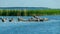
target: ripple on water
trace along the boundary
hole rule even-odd
[[[52,16],[51,15],[51,19],[50,20],[42,22],[18,22],[17,23],[16,18],[15,18],[14,22],[9,22],[8,19],[5,23],[1,21],[0,22],[0,34],[60,34],[60,17],[58,16],[59,17]],[[45,16],[48,18],[50,18],[50,16]],[[54,17],[53,20],[52,17],[53,17]],[[54,19],[55,17],[57,19]],[[24,16],[24,18],[25,18],[25,17]],[[58,20],[58,18],[59,18],[59,19]]]

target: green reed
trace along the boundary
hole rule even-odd
[[[7,10],[0,9],[0,16],[31,16],[35,15],[39,16],[44,15],[60,15],[60,10],[58,9],[52,9],[40,10],[25,10],[27,9],[22,10],[18,9],[20,10],[14,9],[16,10],[5,9]]]

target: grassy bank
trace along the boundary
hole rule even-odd
[[[24,9],[26,10],[0,10],[0,16],[31,16],[35,15],[39,16],[44,15],[60,15],[60,10],[58,9],[54,9],[42,10],[28,10]]]

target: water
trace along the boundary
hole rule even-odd
[[[56,16],[41,16],[39,17],[45,18],[49,18],[49,21],[39,22],[18,22],[17,19],[19,17],[20,17],[20,16],[5,16],[0,16],[0,17],[7,18],[9,19],[5,22],[2,22],[0,19],[0,34],[60,34],[60,15]],[[22,17],[22,18],[27,19],[33,17],[31,16],[21,16]],[[11,22],[7,21],[11,18],[14,18],[14,22]]]

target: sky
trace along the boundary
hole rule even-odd
[[[60,8],[60,0],[0,0],[0,7],[42,7],[55,8]]]

